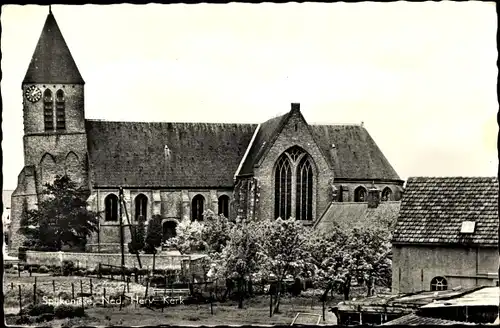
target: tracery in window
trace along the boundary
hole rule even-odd
[[[53,106],[53,98],[52,93],[50,89],[46,89],[44,92],[43,96],[44,112],[44,130],[47,131],[52,131],[54,128]]]

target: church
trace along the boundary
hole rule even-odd
[[[363,125],[318,125],[308,124],[298,103],[292,103],[289,113],[255,124],[143,122],[119,122],[85,119],[84,81],[64,39],[53,14],[49,12],[23,82],[24,166],[18,177],[18,183],[11,200],[11,231],[9,252],[16,255],[24,237],[18,233],[23,212],[36,207],[46,183],[52,183],[56,176],[65,174],[87,190],[89,208],[101,213],[99,231],[88,240],[86,250],[90,252],[117,252],[120,248],[120,222],[119,189],[122,188],[125,207],[132,225],[137,224],[140,215],[148,221],[155,215],[161,215],[164,239],[174,236],[176,224],[184,220],[202,220],[206,209],[233,219],[286,218],[293,217],[313,228],[334,202],[368,202],[370,197],[379,197],[381,201],[400,201],[403,189],[403,182],[369,134]],[[129,232],[125,237],[125,243],[130,240]]]

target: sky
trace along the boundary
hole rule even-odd
[[[310,123],[335,124],[362,123],[403,180],[413,176],[496,176],[498,166],[496,140],[498,131],[496,116],[498,108],[497,93],[496,41],[497,19],[494,2],[399,2],[386,3],[374,2],[348,3],[227,4],[167,5],[53,5],[52,11],[85,81],[85,118],[119,121],[142,121],[260,123],[290,110],[290,103],[299,101],[304,118]],[[2,5],[1,67],[2,71],[1,90],[3,109],[2,115],[3,189],[15,189],[18,175],[23,166],[23,124],[21,83],[25,75],[48,12],[48,6],[26,5]]]

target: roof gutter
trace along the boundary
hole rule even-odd
[[[244,163],[253,144],[257,134],[260,129],[261,124],[258,124],[258,125],[252,137],[244,155],[241,161],[240,162],[236,172],[234,175],[233,179],[236,180],[237,176],[238,176],[241,169]]]

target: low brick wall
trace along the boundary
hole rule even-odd
[[[63,261],[73,261],[77,267],[90,269],[98,267],[99,263],[120,266],[121,264],[121,253],[82,253],[60,252],[52,252],[26,251],[26,260],[27,264],[34,264],[50,266],[60,266]],[[204,256],[202,255],[166,255],[158,254],[155,259],[155,269],[162,269],[181,270],[181,261],[185,261],[186,269],[191,262]],[[139,267],[136,254],[125,254],[125,267]],[[152,268],[153,262],[153,255],[147,254],[141,254],[140,259],[143,268]]]

